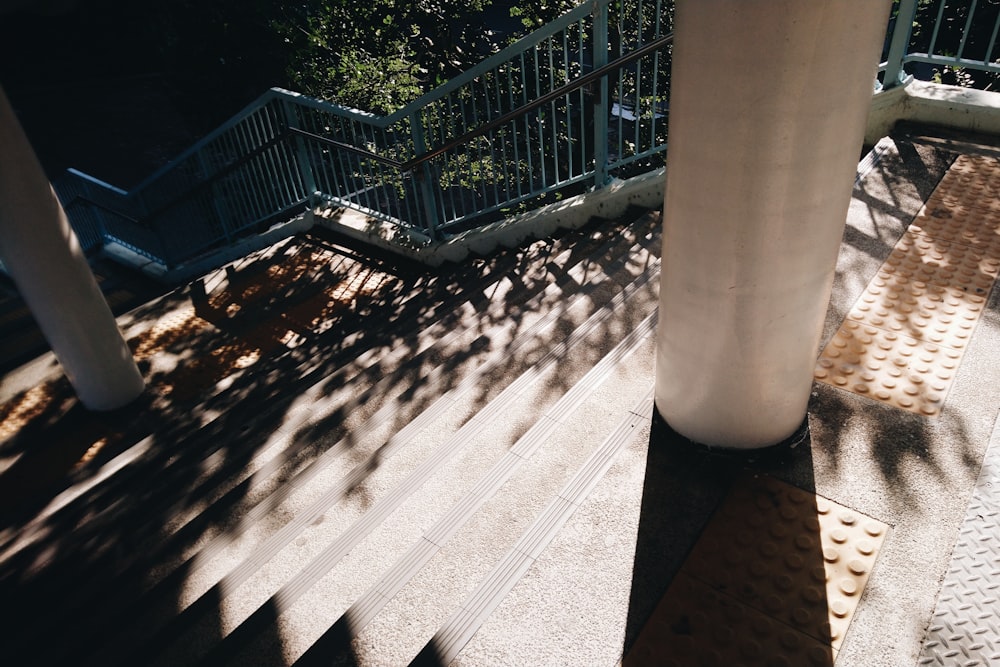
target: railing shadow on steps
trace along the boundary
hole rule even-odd
[[[88,558],[78,558],[68,553],[71,549],[58,549],[58,557],[67,559],[65,564],[69,567],[68,575],[73,580],[86,581],[87,585],[83,587],[73,586],[73,596],[76,603],[83,605],[85,618],[76,616],[70,611],[73,606],[67,598],[56,613],[45,601],[51,599],[46,595],[41,595],[35,598],[34,594],[39,592],[37,588],[22,589],[21,593],[28,595],[33,601],[25,607],[37,607],[46,614],[57,613],[66,621],[65,627],[70,629],[75,637],[85,638],[82,644],[75,641],[70,641],[48,647],[43,653],[48,653],[50,648],[57,653],[67,650],[77,652],[77,658],[82,659],[82,651],[86,648],[98,649],[102,647],[96,638],[120,633],[123,629],[117,622],[102,622],[103,617],[93,605],[95,600],[99,599],[101,603],[97,607],[103,609],[110,596],[116,598],[123,596],[127,599],[132,594],[137,594],[136,590],[123,586],[122,581],[132,579],[118,570],[124,563],[114,560],[118,557],[124,558],[126,562],[130,559],[138,559],[138,567],[128,571],[138,574],[145,573],[144,565],[149,566],[148,559],[154,558],[154,553],[162,554],[157,547],[149,545],[142,548],[128,548],[153,533],[165,532],[162,517],[169,516],[171,525],[175,527],[184,526],[182,533],[167,539],[167,544],[172,546],[168,550],[179,547],[178,540],[184,542],[185,537],[195,539],[204,536],[203,532],[209,533],[214,521],[220,521],[220,516],[233,511],[233,516],[242,516],[241,523],[248,523],[249,516],[239,510],[248,511],[249,507],[243,504],[246,491],[250,484],[258,482],[269,474],[280,474],[288,472],[281,457],[274,460],[283,467],[266,466],[253,475],[253,479],[245,480],[232,489],[225,485],[218,470],[204,475],[207,495],[214,496],[211,489],[220,484],[224,486],[220,491],[219,504],[226,507],[213,506],[212,511],[206,511],[204,516],[199,515],[188,523],[175,524],[177,510],[178,494],[189,499],[202,496],[200,493],[188,496],[193,489],[195,480],[186,479],[192,472],[191,465],[196,472],[199,467],[198,461],[209,455],[213,460],[220,458],[220,454],[226,454],[226,438],[221,435],[228,431],[237,439],[241,450],[246,449],[248,440],[265,436],[256,432],[269,433],[267,426],[276,420],[280,422],[285,410],[278,408],[274,419],[258,415],[252,428],[235,428],[240,424],[241,417],[238,410],[220,410],[230,429],[213,428],[211,433],[205,433],[200,436],[181,437],[172,433],[167,438],[172,444],[155,455],[159,462],[143,461],[143,465],[124,468],[112,478],[96,483],[97,487],[92,491],[100,491],[102,487],[109,487],[104,489],[108,498],[118,497],[118,501],[111,502],[107,515],[99,510],[102,506],[99,500],[95,506],[94,493],[88,493],[87,497],[81,496],[74,506],[68,506],[57,511],[59,525],[74,525],[73,529],[51,535],[68,546],[74,544],[79,547],[96,542],[86,538],[84,535],[105,534],[108,524],[103,522],[110,520],[116,524],[116,531],[121,528],[118,524],[123,518],[115,508],[125,510],[139,524],[129,523],[126,537],[123,533],[121,542],[113,541],[124,547],[111,554],[112,560],[107,564],[115,574],[106,571],[116,583],[109,586],[103,584],[107,581],[96,573],[104,571]],[[622,291],[613,287],[608,283],[615,282],[601,277],[604,271],[611,271],[611,265],[616,266],[620,263],[634,270],[638,268],[637,258],[643,254],[634,247],[623,247],[614,251],[607,249],[602,245],[600,249],[584,252],[580,249],[587,243],[566,243],[562,252],[566,257],[559,262],[569,265],[581,264],[581,271],[560,281],[561,289],[547,280],[539,282],[535,289],[541,290],[529,299],[533,305],[527,307],[532,310],[543,304],[556,305],[562,313],[570,304],[571,299],[561,296],[561,290],[569,290],[573,299],[594,300],[595,305],[602,300],[593,290],[602,290],[601,284],[607,290],[601,293],[605,297],[609,294],[617,294]],[[430,407],[419,400],[421,393],[427,391],[426,382],[431,366],[421,363],[413,367],[413,361],[418,361],[416,350],[412,347],[407,354],[404,349],[399,349],[409,360],[407,364],[408,370],[401,377],[387,373],[387,367],[382,364],[383,360],[380,356],[377,368],[373,369],[372,381],[377,381],[378,391],[373,387],[371,392],[357,390],[352,393],[352,404],[359,402],[367,404],[366,396],[380,396],[385,393],[386,387],[400,385],[403,378],[411,378],[406,382],[415,381],[421,386],[415,389],[416,396],[405,395],[406,412],[410,412],[411,407],[419,412]],[[312,455],[317,456],[316,465],[310,464],[311,456],[305,454],[301,455],[302,460],[286,461],[297,474],[296,478],[300,483],[304,483],[307,469],[317,474],[328,463],[334,460],[334,455],[345,453],[359,433],[357,429],[351,432],[346,445],[333,447],[328,454],[319,455],[315,450]],[[496,305],[495,320],[490,320],[520,332],[520,343],[531,346],[534,336],[530,331],[536,331],[533,324],[530,329],[514,325],[518,320],[515,304],[507,301]],[[401,445],[409,439],[403,435],[412,432],[417,425],[407,426],[410,416],[398,422],[399,426],[403,430],[377,449],[375,461],[382,465],[397,446],[390,443]],[[288,385],[272,386],[271,382],[261,380],[250,393],[260,398],[259,392],[267,392],[271,403],[283,403],[289,401],[291,396],[299,392],[289,390]],[[322,435],[329,436],[328,431],[342,420],[344,412],[338,409],[331,414],[328,420],[313,425],[317,431],[312,428],[305,429],[300,434],[311,443]],[[387,422],[398,423],[392,414],[401,411],[401,405],[393,406],[390,401],[365,422],[377,425]],[[455,360],[455,355],[443,355],[441,373],[451,389],[455,389],[462,375],[453,372],[452,364]],[[176,576],[171,576],[157,590],[169,599],[180,590],[172,584],[184,579],[187,568],[183,566]],[[331,389],[332,379],[323,372],[310,377],[310,382],[319,382],[318,395],[326,395]],[[452,325],[448,325],[445,330],[451,330],[450,336],[438,335],[429,337],[433,342],[432,346],[435,350],[450,337],[457,338],[460,332]],[[478,395],[481,388],[494,385],[496,378],[491,382],[461,382],[462,389]],[[492,355],[504,362],[500,365],[505,367],[509,361],[512,346],[505,346],[492,351]],[[57,582],[66,580],[58,576],[54,582],[52,577],[47,576],[44,580],[37,582],[48,590],[58,591],[63,590]],[[628,234],[609,234],[600,239],[618,247],[629,243],[621,244]],[[231,462],[228,457],[236,454],[230,451],[224,458],[228,466],[246,464],[245,455],[235,456]],[[239,404],[249,403],[254,406],[253,411],[259,411],[259,402],[249,400],[251,394],[239,393]],[[24,646],[30,646],[37,664],[45,664],[45,660],[40,657],[36,643],[28,641]],[[20,555],[29,556],[28,562],[39,553],[30,546]],[[148,474],[152,484],[136,483],[137,479],[134,475],[144,476]],[[74,577],[72,573],[78,573],[77,566],[87,570],[89,574],[85,578]],[[146,609],[151,597],[147,596],[138,601],[140,609]],[[126,613],[122,622],[129,626],[133,623],[134,615]],[[371,474],[372,468],[364,463],[358,470],[365,475]],[[101,591],[97,598],[87,597],[82,589],[93,591]],[[39,624],[33,629],[41,634],[46,631],[47,624]],[[296,485],[289,485],[278,493],[290,493],[295,491]],[[483,373],[489,370],[480,363],[476,368],[476,373]],[[128,489],[126,496],[132,500],[124,500],[119,495],[123,489]],[[80,525],[76,523],[80,518],[79,511],[87,514]],[[647,272],[650,276],[655,275],[655,268],[647,266]],[[591,287],[580,287],[577,281],[590,283]],[[651,247],[656,247],[656,243],[651,240],[644,242]],[[462,280],[463,287],[470,288],[470,281]],[[200,486],[204,471],[196,475]],[[227,531],[228,536],[223,539],[235,538],[235,533]],[[119,613],[125,610],[118,608],[111,608],[107,610]],[[202,560],[204,553],[191,563],[196,564]],[[57,515],[52,515],[45,521],[53,521],[57,519]],[[149,531],[141,529],[137,525],[149,526]],[[269,506],[266,502],[260,509],[266,511]],[[193,505],[184,511],[192,511],[196,509]],[[187,471],[177,469],[179,467],[189,467]],[[104,545],[108,543],[106,539],[98,542]],[[188,618],[195,616],[194,612],[187,614]],[[487,313],[479,313],[478,320]],[[557,316],[556,321],[562,321],[562,316]],[[216,453],[216,448],[222,448],[221,453]],[[615,312],[620,313],[620,309],[609,309]],[[468,293],[460,299],[470,298]],[[252,510],[250,514],[254,514],[261,510]],[[481,290],[471,289],[473,294]],[[140,502],[136,501],[140,496],[144,500]],[[246,419],[246,410],[241,418]],[[371,324],[367,323],[365,328],[370,328]],[[219,404],[215,403],[215,408],[220,408]],[[226,503],[236,503],[235,507]],[[114,642],[112,646],[117,646],[119,642]],[[248,450],[255,451],[252,445]],[[435,309],[438,316],[443,315]],[[450,290],[442,289],[449,294]],[[29,533],[21,533],[26,537]],[[183,464],[178,466],[175,462]]]

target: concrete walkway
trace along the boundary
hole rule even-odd
[[[1000,391],[1000,320],[996,290],[988,291],[959,358],[932,357],[920,402],[907,407],[903,384],[881,397],[891,365],[862,390],[865,356],[843,364],[832,352],[850,321],[873,327],[857,310],[905,243],[908,227],[957,164],[994,168],[990,147],[908,136],[885,141],[862,163],[841,251],[805,438],[786,448],[739,459],[685,446],[653,414],[651,398],[659,242],[655,215],[624,224],[603,223],[434,274],[363,257],[318,234],[290,239],[131,312],[119,320],[152,387],[142,403],[118,414],[92,415],[79,408],[51,358],[42,357],[2,378],[0,396],[0,592],[17,616],[5,626],[3,651],[13,664],[513,665],[717,664],[990,665],[1000,629],[989,612],[998,533],[994,454]],[[974,209],[988,227],[995,197],[986,190]],[[921,274],[906,284],[934,292]],[[975,261],[988,274],[991,249]]]

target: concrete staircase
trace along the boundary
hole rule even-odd
[[[656,217],[647,214],[629,225],[601,223],[435,276],[341,259],[337,272],[310,268],[318,247],[351,259],[327,238],[294,239],[218,272],[121,320],[135,349],[174,330],[172,347],[149,351],[145,369],[154,380],[148,401],[137,411],[105,421],[107,446],[30,496],[32,502],[8,505],[0,537],[0,588],[6,607],[19,613],[6,627],[5,653],[17,664],[186,665],[615,664],[645,616],[635,614],[634,553],[650,420],[659,243]],[[195,371],[236,341],[245,345],[229,371],[206,380]],[[306,306],[318,298],[343,304],[348,314],[325,320]],[[265,329],[284,343],[270,348],[260,341]],[[638,596],[650,607],[663,590]]]

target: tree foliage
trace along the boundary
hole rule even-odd
[[[304,92],[376,113],[386,113],[412,100],[429,87],[442,83],[494,50],[497,45],[489,28],[483,24],[483,13],[491,0],[373,0],[365,3],[352,0],[309,0],[283,6],[271,25],[290,48],[288,74],[296,88]]]

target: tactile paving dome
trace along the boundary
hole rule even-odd
[[[944,177],[820,355],[814,375],[816,380],[929,417],[938,415],[1000,271],[1000,173],[1000,162],[984,157],[960,156]]]
[[[709,664],[728,665],[746,664],[831,665],[843,641],[888,529],[886,525],[862,514],[772,478],[747,476],[738,481],[710,522],[624,662],[625,666],[668,663],[672,659],[683,665]],[[753,661],[747,651],[759,656]]]

